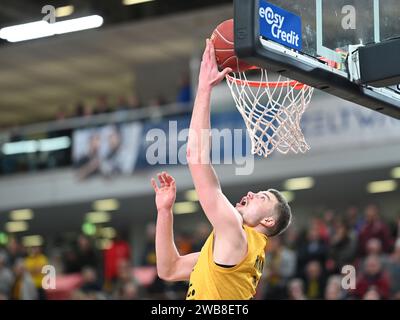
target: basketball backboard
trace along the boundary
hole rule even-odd
[[[400,37],[400,7],[397,0],[299,0],[295,1],[279,0],[235,0],[235,49],[238,57],[259,66],[281,74],[337,96],[393,117],[400,119],[400,90],[397,84],[379,88],[357,82],[354,78],[354,64],[350,63],[353,59],[352,55],[358,47],[381,42],[386,43]]]

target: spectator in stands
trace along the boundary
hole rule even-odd
[[[135,94],[134,94],[129,97],[127,103],[128,101],[128,109],[131,110],[135,110],[139,109],[143,107],[143,105],[139,97]]]
[[[367,257],[373,255],[377,256],[380,260],[380,262],[382,266],[382,268],[386,268],[386,265],[388,261],[388,255],[385,254],[382,249],[382,244],[380,240],[376,238],[372,238],[367,241],[366,246],[366,255]],[[365,265],[366,258],[363,258],[361,266],[362,270],[365,270]]]
[[[46,300],[46,295],[44,290],[42,287],[42,282],[44,275],[42,272],[44,266],[48,264],[48,259],[42,252],[42,248],[38,246],[34,246],[36,247],[31,247],[29,251],[29,255],[25,259],[25,266],[27,271],[31,274],[33,282],[37,290],[39,299],[42,300]]]
[[[334,210],[330,209],[328,209],[323,212],[323,217],[321,223],[320,221],[321,227],[319,228],[323,229],[323,235],[321,235],[321,238],[328,242],[331,237],[334,233],[335,225],[336,221],[335,218],[337,215]]]
[[[78,263],[77,250],[71,247],[67,247],[64,253],[63,258],[64,271],[66,274],[77,273],[81,271],[81,267]]]
[[[79,102],[78,102],[75,108],[75,113],[74,111],[73,117],[89,117],[93,115],[93,112],[92,107],[90,107],[87,103]]]
[[[319,261],[322,266],[325,266],[325,262],[328,254],[328,249],[326,243],[321,239],[320,239],[318,227],[313,223],[307,233],[307,237],[305,241],[301,244],[298,250],[298,254],[297,271],[298,275],[300,276],[304,275],[305,267],[309,262],[315,260]]]
[[[116,112],[127,111],[129,108],[129,106],[127,98],[124,96],[120,96],[118,99],[117,105],[116,108]]]
[[[115,283],[113,296],[117,299],[125,299],[129,300],[129,297],[136,296],[139,294],[139,283],[135,278],[129,261],[125,260],[120,260],[118,267],[118,271]],[[140,292],[140,296],[143,296],[143,292]]]
[[[194,231],[193,247],[193,251],[196,252],[200,251],[203,246],[205,241],[208,237],[211,232],[211,228],[209,223],[200,223],[196,228],[195,233]]]
[[[378,206],[374,204],[369,204],[365,210],[365,222],[363,226],[360,231],[359,238],[359,251],[362,256],[366,256],[366,245],[369,239],[376,238],[380,240],[382,244],[384,252],[390,252],[392,245],[392,241],[389,230],[388,226],[384,223],[380,217]]]
[[[75,111],[73,116],[76,117],[83,117],[85,113],[85,106],[83,102],[78,102],[75,107]]]
[[[396,217],[396,220],[392,223],[391,228],[392,239],[396,239],[400,238],[400,213],[399,211]]]
[[[139,293],[138,286],[131,282],[127,282],[129,283],[125,283],[121,291],[121,293],[118,297],[118,299],[123,300],[135,300],[139,299],[140,295]]]
[[[373,287],[369,288],[363,297],[362,299],[365,300],[381,300],[381,297],[377,289]]]
[[[287,229],[283,236],[284,238],[284,242],[287,248],[297,252],[298,251],[299,241],[299,235],[298,231],[295,226],[295,222],[293,222],[291,228]]]
[[[10,298],[11,289],[14,279],[14,277],[11,271],[7,266],[6,264],[7,260],[7,257],[5,252],[0,252],[0,295],[5,295],[3,296],[7,299],[9,296]]]
[[[376,289],[382,299],[388,299],[390,292],[389,280],[388,276],[382,267],[379,257],[371,255],[367,257],[365,264],[365,271],[361,275],[357,282],[355,291],[354,292],[355,296],[359,298],[363,298],[368,291],[372,288]]]
[[[147,291],[151,298],[153,299],[160,300],[164,300],[168,299],[167,290],[167,284],[166,282],[162,280],[157,276],[154,281],[153,283],[148,286]]]
[[[330,273],[340,273],[343,266],[349,264],[353,263],[357,250],[357,246],[356,239],[351,236],[347,227],[342,221],[337,221],[330,243],[328,254],[328,259],[326,265],[327,268]]]
[[[155,242],[156,226],[152,221],[151,223],[147,224],[146,229],[146,242],[144,246],[144,249],[142,257],[141,266],[155,266],[156,264]],[[166,290],[166,282],[162,280],[157,276],[156,276],[153,282],[146,288],[149,295],[154,299],[158,299],[162,300],[167,299]]]
[[[324,296],[325,300],[344,300],[345,298],[345,294],[343,290],[342,291],[341,281],[341,277],[337,275],[332,275],[328,280],[325,290]]]
[[[394,251],[393,253],[388,260],[387,267],[388,272],[391,286],[391,296],[395,299],[400,300],[400,237],[396,242]]]
[[[192,238],[187,233],[181,232],[175,234],[175,241],[178,252],[182,255],[191,254],[189,253],[193,252],[192,245]]]
[[[267,255],[265,261],[265,272],[263,273],[265,278],[265,286],[264,299],[268,300],[273,299],[284,299],[286,292],[286,288],[288,281],[294,274],[296,270],[296,256],[294,252],[283,245],[280,237],[274,237],[269,240]]]
[[[348,207],[346,211],[345,222],[348,226],[350,234],[354,233],[358,236],[359,233],[364,223],[363,219],[360,214],[359,209],[357,206],[353,205]]]
[[[314,217],[311,218],[309,222],[309,228],[317,230],[318,238],[328,245],[329,241],[329,233],[328,228],[324,221],[324,219],[321,219],[318,214],[318,216]]]
[[[65,268],[63,262],[63,256],[60,248],[56,247],[53,247],[49,254],[49,252],[48,251],[49,262],[55,269],[57,275],[63,275],[65,272]]]
[[[101,268],[99,258],[99,254],[87,236],[80,234],[77,241],[76,255],[77,259],[76,260],[76,264],[79,271],[83,271],[87,267],[92,267],[99,275],[101,272]]]
[[[18,259],[15,263],[13,268],[14,274],[14,281],[11,290],[11,300],[34,300],[38,299],[38,292],[30,274],[26,269],[23,259]]]
[[[303,280],[297,278],[292,280],[291,280],[288,285],[288,299],[291,300],[305,300],[307,299],[304,293],[304,284]]]
[[[121,233],[117,233],[116,237],[113,241],[109,249],[105,250],[104,255],[104,262],[105,278],[107,287],[112,287],[112,285],[117,279],[118,270],[119,264],[125,261],[130,261],[131,257],[131,248],[129,244],[126,240],[126,236],[121,235]]]
[[[367,256],[372,255],[372,254],[375,255],[380,256],[383,254],[382,251],[382,244],[380,240],[376,238],[372,238],[368,240],[366,244],[366,252]]]
[[[14,266],[15,262],[20,259],[25,257],[25,253],[24,249],[20,244],[18,240],[15,237],[11,236],[8,241],[6,249],[8,254],[7,261],[8,262],[8,266]]]
[[[155,266],[156,264],[155,242],[156,225],[153,223],[148,223],[146,227],[146,241],[144,246],[144,250],[142,256],[141,263],[139,263],[143,266]]]
[[[158,95],[158,96],[150,101],[150,106],[153,107],[161,107],[167,105],[168,103],[165,97],[161,94]]]
[[[110,106],[107,95],[100,95],[97,99],[97,101],[94,109],[94,113],[95,115],[109,113],[113,111],[111,107]]]
[[[84,267],[82,270],[82,284],[79,290],[84,293],[87,294],[95,293],[99,292],[103,289],[102,288],[100,284],[100,280],[99,280],[95,269],[90,267]]]
[[[322,299],[324,295],[326,284],[326,278],[324,273],[322,269],[321,263],[317,260],[309,261],[306,266],[306,270],[304,279],[305,285],[305,293],[308,299]]]
[[[192,87],[191,87],[189,75],[186,73],[182,74],[182,75],[180,80],[178,93],[177,98],[177,102],[187,106],[191,104],[192,100]]]
[[[58,109],[56,116],[56,121],[60,122],[64,121],[67,117],[67,114],[65,110],[65,106],[60,106]]]
[[[124,122],[125,119],[126,121],[127,114],[130,108],[129,105],[127,98],[124,96],[120,96],[118,99],[118,100],[115,112],[114,111],[115,119],[119,122]]]
[[[92,112],[94,112],[92,107],[86,104],[84,107],[84,112],[83,116],[87,118],[92,116],[94,113]]]

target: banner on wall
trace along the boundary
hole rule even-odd
[[[367,148],[387,144],[400,143],[400,121],[346,101],[324,96],[313,100],[309,108],[303,115],[302,124],[303,132],[307,140],[311,147],[311,153],[313,150],[319,152],[328,149],[334,148],[338,151],[351,148]]]
[[[86,179],[93,176],[100,175],[107,177],[126,174],[132,174],[135,167],[138,156],[142,134],[142,124],[138,121],[137,123],[123,124],[118,126],[114,125],[76,130],[73,134],[73,138],[72,157],[79,179]]]

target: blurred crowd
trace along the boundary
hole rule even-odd
[[[360,210],[355,206],[350,207],[343,213],[328,210],[303,222],[305,229],[299,229],[295,224],[282,236],[269,239],[264,272],[258,288],[256,299],[289,299],[298,300],[315,299],[338,300],[358,299],[373,300],[400,299],[400,214],[393,220],[384,220],[376,205],[371,204]],[[165,299],[184,299],[187,287],[186,282],[170,283],[161,280],[157,277],[155,269],[156,260],[154,239],[155,235],[155,224],[148,224],[146,231],[146,237],[139,261],[133,261],[133,250],[140,249],[132,247],[127,238],[117,234],[111,245],[103,250],[99,250],[94,244],[93,238],[81,234],[76,241],[61,244],[44,252],[40,247],[23,248],[17,239],[11,237],[6,245],[0,249],[0,299]],[[194,233],[176,232],[175,238],[178,249],[181,255],[200,250],[211,230],[209,224],[199,224]],[[51,290],[42,290],[43,267],[49,264],[55,267],[57,280],[62,279],[68,290],[61,295],[55,296]]]
[[[148,101],[143,102],[139,95],[135,94],[128,96],[120,96],[116,101],[116,103],[111,102],[107,95],[102,95],[98,96],[95,103],[91,104],[80,102],[77,103],[73,112],[68,112],[61,106],[56,117],[57,120],[74,117],[89,117],[95,115],[117,112],[141,109],[147,107],[161,107],[165,105],[176,103],[186,105],[192,103],[193,95],[189,76],[187,73],[183,73],[180,77],[179,81],[177,84],[176,98],[170,101],[162,94],[158,94]]]
[[[378,206],[371,204],[364,209],[363,215],[353,206],[348,208],[345,213],[341,215],[331,210],[327,210],[322,217],[313,218],[307,223],[308,228],[297,234],[294,228],[289,229],[283,238],[271,238],[266,261],[266,268],[259,297],[265,299],[291,299],[295,300],[312,299],[340,300],[351,299],[369,299],[373,300],[390,299],[400,299],[400,214],[395,221],[386,221],[382,218]],[[350,278],[355,276],[353,286]],[[355,274],[352,271],[354,266]]]

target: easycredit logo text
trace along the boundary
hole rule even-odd
[[[295,15],[278,7],[272,5],[264,1],[260,1],[259,15],[260,21],[260,31],[261,35],[269,39],[290,47],[300,50],[301,48],[301,18]]]

